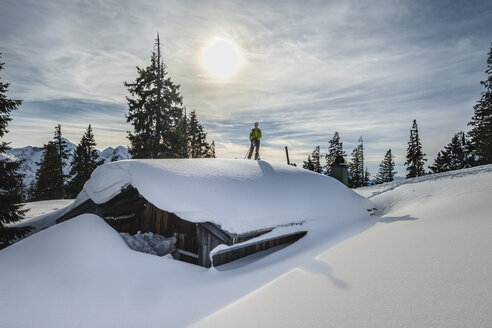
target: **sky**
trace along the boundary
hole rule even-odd
[[[388,149],[392,148],[400,177],[405,175],[404,161],[412,120],[417,120],[421,139],[429,164],[457,131],[467,131],[474,105],[483,91],[480,81],[485,79],[486,59],[492,43],[492,1],[214,1],[50,1],[0,0],[0,52],[5,65],[0,77],[11,85],[7,96],[24,101],[13,114],[6,139],[12,147],[41,146],[52,138],[55,124],[61,123],[64,136],[77,144],[88,124],[92,124],[99,149],[121,145],[128,147],[127,132],[132,128],[126,121],[128,91],[122,83],[136,80],[138,67],[148,67],[156,36],[160,35],[169,78],[178,84],[187,110],[195,110],[211,141],[215,139],[217,156],[225,158],[243,158],[249,146],[248,134],[256,120],[263,132],[260,158],[270,161],[285,161],[285,145],[289,148],[290,160],[300,165],[318,144],[325,154],[330,139],[337,130],[348,156],[363,136],[366,162],[373,176]],[[218,78],[206,70],[201,61],[204,50],[215,38],[227,40],[237,47],[241,60],[240,69],[228,78]]]

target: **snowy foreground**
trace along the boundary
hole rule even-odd
[[[191,325],[201,327],[486,327],[492,324],[492,258],[489,254],[492,250],[492,165],[404,181],[357,190],[378,208],[378,216],[362,215],[335,229],[319,220],[307,222],[308,235],[292,245],[269,254],[258,254],[215,268],[208,269],[176,261],[169,257],[159,257],[130,250],[117,232],[95,215],[83,215],[35,234],[0,252],[0,327],[179,327]],[[326,216],[337,215],[326,208]]]
[[[492,165],[391,183],[358,190],[363,195],[369,198],[380,210],[381,217],[375,217],[372,222],[358,229],[366,231],[338,243],[317,256],[198,323],[197,327],[227,327],[231,322],[240,327],[485,327],[492,326],[492,198]]]

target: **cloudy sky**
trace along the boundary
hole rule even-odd
[[[248,133],[254,121],[259,121],[264,135],[262,142],[262,160],[285,161],[284,146],[289,146],[291,159],[299,165],[318,144],[325,153],[333,132],[338,131],[349,155],[361,135],[364,139],[366,159],[370,169],[374,174],[387,149],[391,148],[396,156],[400,175],[404,175],[403,163],[412,120],[417,119],[424,148],[430,163],[455,132],[466,129],[473,112],[473,106],[483,90],[479,82],[485,78],[485,66],[492,39],[492,1],[267,1],[48,1],[2,0],[0,4],[0,50],[5,67],[1,77],[3,82],[11,82],[8,96],[25,100],[19,110],[14,113],[7,139],[13,147],[32,145],[40,146],[51,138],[56,124],[61,123],[66,137],[76,144],[89,123],[94,126],[98,148],[128,144],[126,133],[130,128],[125,119],[127,91],[122,82],[136,79],[136,66],[148,66],[156,33],[160,34],[169,75],[174,82],[180,84],[185,106],[190,110],[195,109],[211,140],[216,140],[218,157],[243,157],[248,147]],[[217,78],[204,68],[201,58],[204,50],[214,38],[222,38],[237,45],[242,63],[237,72],[228,78]]]

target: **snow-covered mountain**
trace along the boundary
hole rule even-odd
[[[38,163],[41,159],[44,151],[42,147],[27,146],[20,148],[13,148],[6,153],[13,159],[16,159],[22,161],[20,171],[24,176],[23,182],[26,189],[35,181],[35,175],[38,168]],[[104,160],[105,163],[108,162],[132,158],[127,148],[119,145],[117,148],[108,147],[102,151],[98,150],[99,160]],[[65,163],[64,173],[67,174],[70,172],[71,166],[70,164],[76,149],[76,145],[67,139],[63,138],[66,143],[69,155]]]
[[[109,147],[100,152],[101,151],[98,151],[99,155],[99,160],[104,159],[105,164],[106,163],[108,162],[122,160],[131,158],[131,156],[129,153],[128,148],[121,146],[119,146],[115,148]]]

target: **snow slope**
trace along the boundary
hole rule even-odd
[[[7,226],[13,227],[30,226],[34,229],[29,233],[32,234],[36,233],[57,223],[55,219],[59,218],[74,201],[73,199],[60,199],[58,200],[52,200],[40,201],[24,203],[22,210],[28,210],[23,216],[22,221],[10,224]]]
[[[381,211],[382,216],[374,219],[377,223],[372,228],[329,249],[317,256],[314,262],[306,266],[301,265],[279,278],[196,324],[196,327],[229,327],[232,321],[235,327],[479,327],[491,327],[492,323],[492,212],[492,165],[439,174],[366,188],[357,191],[368,197]]]
[[[372,204],[334,179],[302,169],[282,164],[275,164],[262,161],[215,159],[162,159],[160,160],[129,160],[110,163],[98,167],[86,183],[74,206],[89,198],[99,204],[103,203],[117,195],[124,187],[131,185],[138,189],[139,193],[156,206],[164,210],[174,213],[183,219],[195,222],[211,221],[218,224],[225,230],[238,233],[285,224],[314,220],[324,220],[333,227],[347,223],[356,218],[364,217]]]

